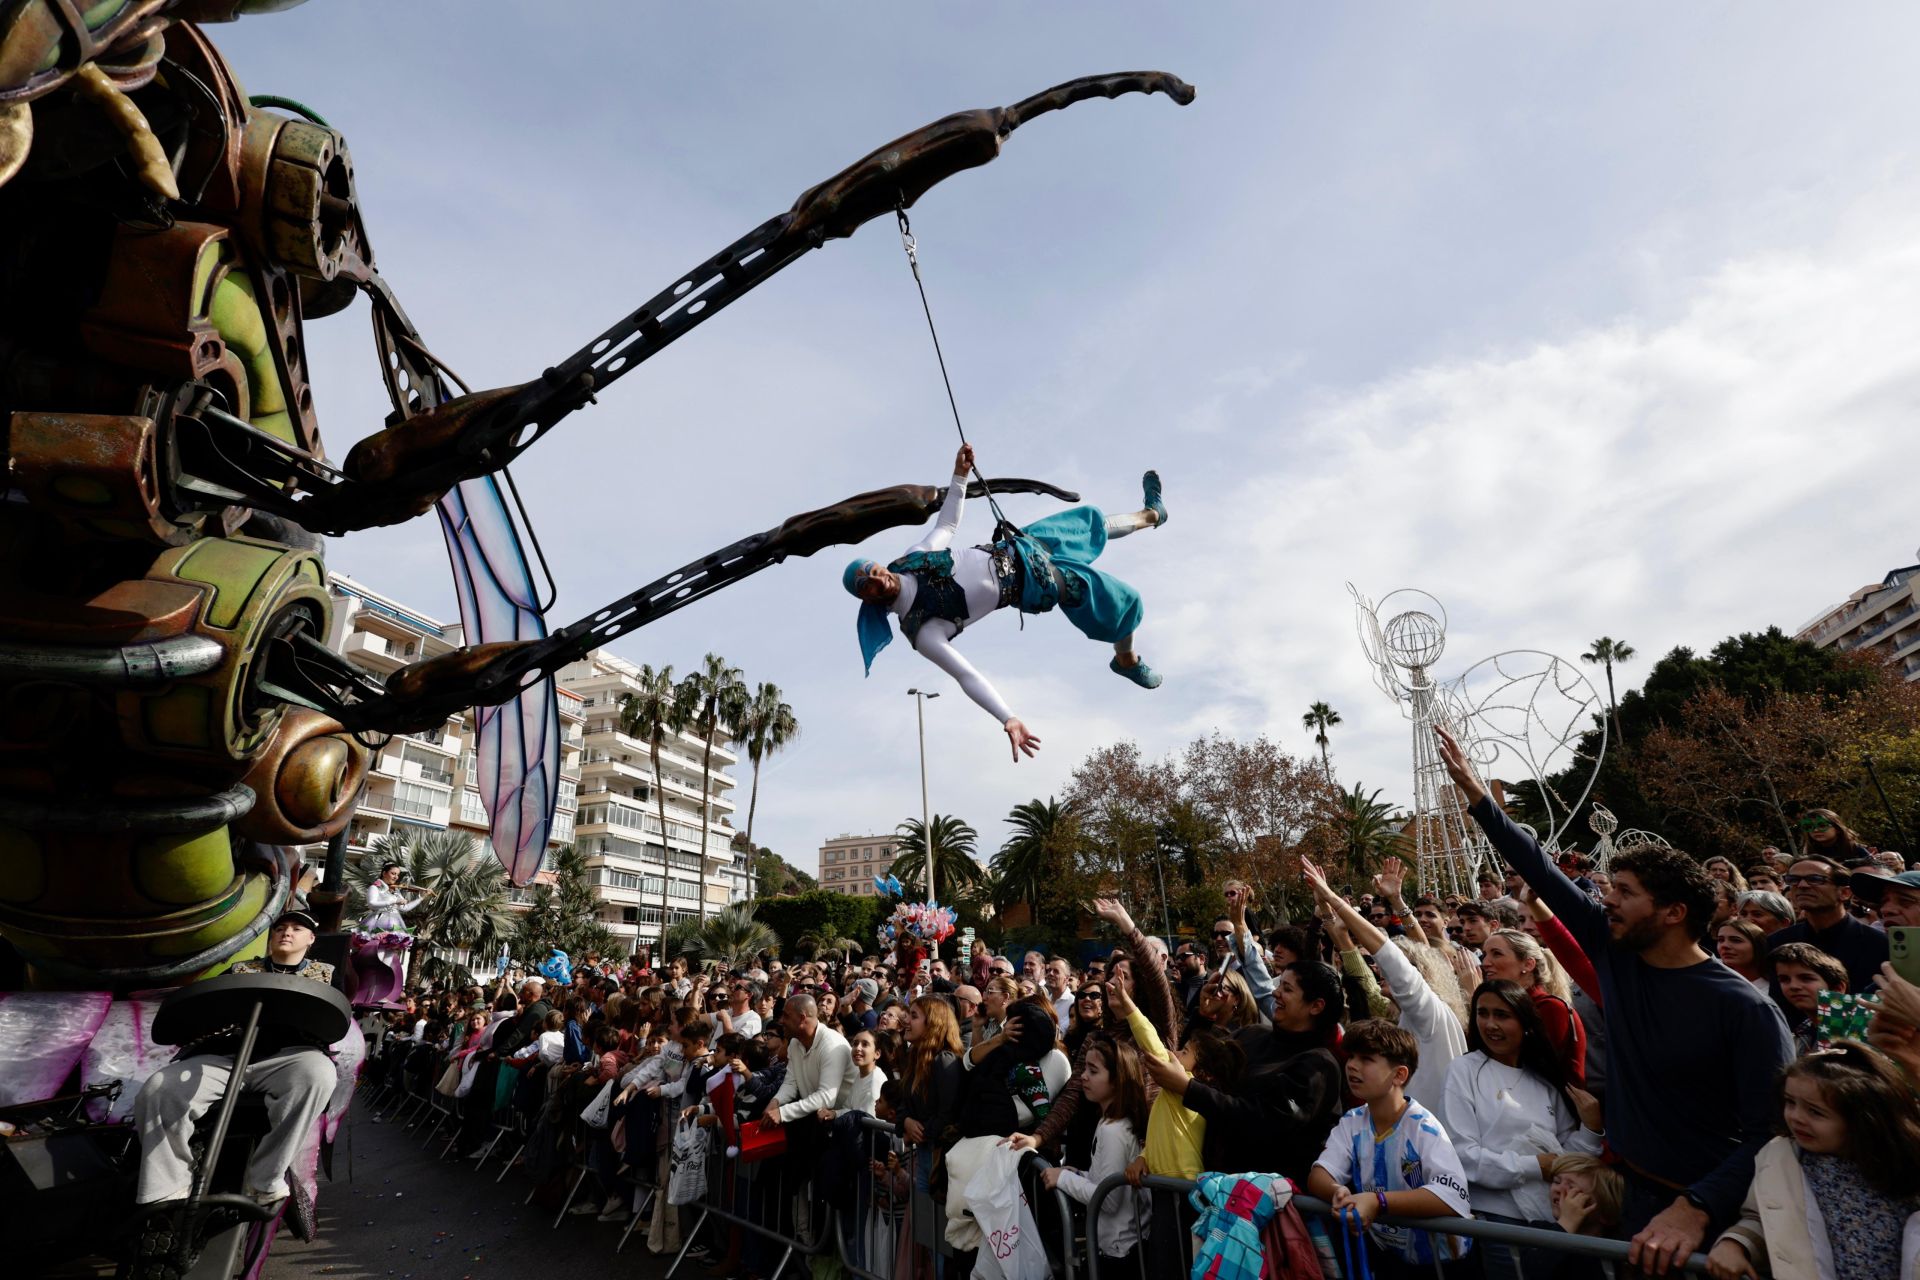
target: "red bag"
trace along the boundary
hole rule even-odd
[[[753,1163],[784,1154],[787,1148],[787,1139],[785,1125],[767,1125],[760,1121],[752,1121],[739,1126],[738,1147],[730,1150],[728,1154],[745,1163]]]

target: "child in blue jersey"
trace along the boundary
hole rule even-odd
[[[1363,1230],[1373,1275],[1383,1278],[1431,1276],[1438,1261],[1444,1273],[1467,1253],[1469,1242],[1463,1238],[1378,1225],[1381,1214],[1418,1218],[1470,1216],[1467,1179],[1445,1130],[1419,1102],[1406,1096],[1404,1085],[1418,1066],[1418,1045],[1412,1033],[1382,1019],[1353,1023],[1345,1037],[1347,1089],[1364,1104],[1343,1115],[1310,1173],[1308,1193],[1331,1201],[1345,1223]]]

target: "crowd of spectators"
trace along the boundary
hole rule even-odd
[[[771,954],[736,968],[586,957],[564,991],[535,978],[423,994],[375,1030],[383,1070],[429,1070],[460,1113],[455,1154],[480,1156],[505,1114],[527,1135],[516,1159],[545,1187],[589,1186],[572,1212],[620,1223],[673,1174],[676,1128],[749,1123],[780,1136],[799,1176],[843,1167],[822,1202],[898,1224],[908,1202],[942,1203],[948,1241],[966,1243],[965,1181],[999,1146],[1038,1151],[1050,1161],[1044,1181],[1084,1204],[1107,1176],[1277,1173],[1332,1201],[1372,1255],[1374,1275],[1480,1275],[1487,1249],[1452,1235],[1389,1228],[1377,1218],[1467,1215],[1631,1242],[1634,1265],[1659,1275],[1693,1252],[1708,1252],[1716,1276],[1912,1277],[1920,1260],[1920,991],[1889,966],[1888,926],[1920,924],[1920,871],[1861,844],[1831,812],[1808,814],[1802,847],[1748,863],[1643,846],[1595,871],[1575,854],[1555,860],[1503,814],[1443,740],[1453,779],[1506,870],[1483,877],[1476,897],[1407,896],[1398,870],[1344,891],[1307,862],[1314,918],[1262,928],[1248,887],[1226,885],[1227,912],[1198,939],[1167,947],[1110,898],[1092,906],[1117,943],[1089,956],[900,953],[785,964]],[[1179,1198],[1135,1190],[1108,1196],[1086,1239],[1108,1265],[1180,1266],[1191,1215]],[[695,1248],[715,1275],[765,1277],[771,1244],[718,1220]],[[849,1246],[881,1273],[928,1278],[954,1265],[908,1240],[862,1236]],[[1865,1041],[1829,1037],[1823,1015],[1841,992],[1872,997]],[[1592,1260],[1547,1250],[1523,1256],[1527,1276],[1597,1276]],[[681,1247],[680,1211],[657,1195],[644,1225],[653,1250]],[[780,1232],[809,1230],[807,1205],[777,1202],[754,1211]],[[713,1116],[709,1085],[730,1076],[732,1117]],[[604,1123],[578,1122],[605,1095]],[[877,1143],[868,1116],[893,1126]]]

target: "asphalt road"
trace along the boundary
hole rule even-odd
[[[333,1181],[320,1183],[317,1240],[304,1244],[282,1230],[266,1269],[267,1280],[517,1280],[615,1267],[648,1280],[664,1278],[667,1261],[646,1253],[642,1231],[636,1231],[622,1254],[613,1253],[623,1227],[570,1216],[553,1229],[553,1213],[522,1204],[531,1186],[519,1170],[496,1184],[497,1156],[476,1176],[471,1162],[437,1161],[441,1139],[423,1149],[418,1137],[390,1123],[374,1124],[362,1108],[355,1109],[335,1148]],[[690,1260],[683,1273],[697,1276],[702,1269]]]

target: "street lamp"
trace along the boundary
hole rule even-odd
[[[936,902],[934,857],[928,800],[924,729],[924,706],[927,699],[940,697],[940,693],[911,688],[907,692],[916,699],[916,712],[918,727],[923,819],[923,837],[925,848],[927,882],[927,901]]]

